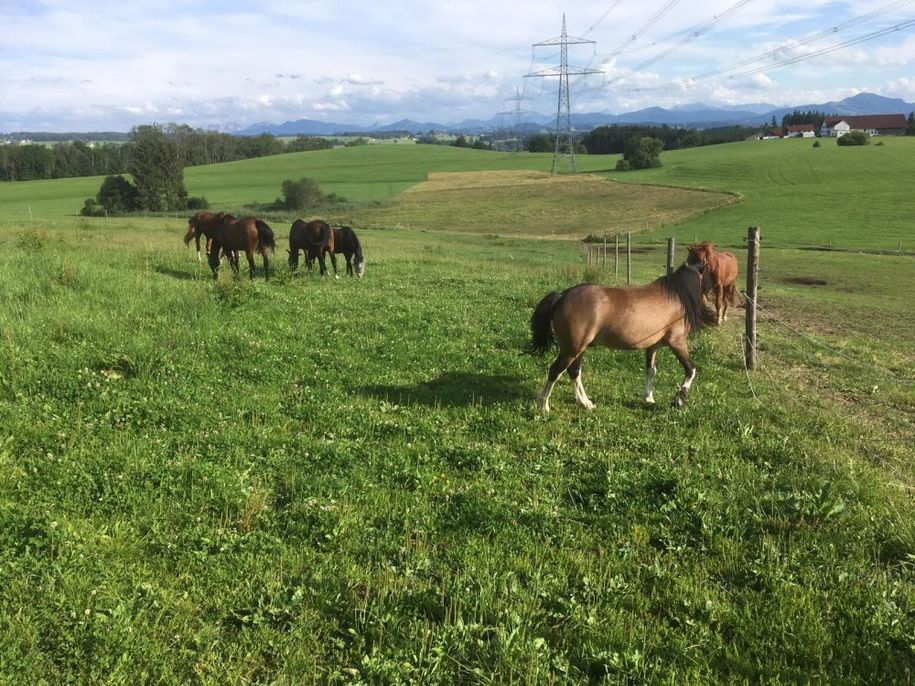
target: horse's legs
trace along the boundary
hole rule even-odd
[[[346,272],[348,276],[353,276],[354,272],[352,264],[353,253],[346,252],[348,253],[344,253],[345,260],[346,264]]]
[[[326,276],[327,272],[326,264],[325,259],[325,252],[323,249],[318,251],[318,258],[320,269],[320,274],[322,277]]]
[[[556,383],[561,374],[574,362],[576,358],[567,354],[561,352],[551,365],[548,372],[548,377],[543,389],[538,398],[541,410],[544,413],[549,412],[549,398]]]
[[[594,403],[587,397],[581,378],[581,369],[584,352],[574,360],[567,370],[569,377],[573,384],[577,401],[586,409],[590,410],[595,407]]]
[[[196,253],[198,262],[202,261],[201,257],[200,246],[200,235],[198,232],[195,236]],[[209,248],[209,246],[206,247]]]
[[[253,280],[255,276],[255,266],[253,250],[251,248],[247,248],[245,251],[246,256],[249,267],[249,278]]]
[[[717,284],[715,288],[716,308],[716,325],[721,326],[723,319],[723,314],[726,307],[725,303],[724,288],[721,284]]]
[[[269,265],[268,254],[266,248],[265,248],[262,254],[263,258],[263,262],[265,271],[265,280],[269,280]]]
[[[696,368],[689,357],[684,335],[673,340],[667,341],[669,346],[682,366],[685,374],[684,380],[679,389],[673,404],[678,407],[682,406],[686,400],[690,388],[696,376]]]
[[[338,275],[337,263],[335,253],[332,251],[328,250],[328,254],[329,254],[334,271],[335,278],[339,278]]]
[[[644,393],[644,401],[650,404],[654,404],[653,391],[653,382],[656,372],[655,360],[656,358],[657,346],[646,349],[646,377]]]

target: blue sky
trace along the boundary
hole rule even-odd
[[[915,19],[915,1],[794,2],[748,0],[709,31],[697,31],[738,4],[737,0],[695,2],[663,0],[568,0],[564,3],[530,0],[524,3],[474,0],[384,2],[361,0],[218,0],[104,2],[97,0],[4,0],[0,5],[0,130],[126,130],[139,123],[176,121],[194,126],[221,128],[305,118],[363,125],[406,118],[446,123],[471,118],[487,118],[515,107],[509,99],[519,88],[527,98],[522,108],[545,114],[556,112],[556,79],[523,79],[524,74],[558,64],[558,48],[531,48],[533,44],[559,35],[564,11],[570,33],[596,42],[569,48],[569,63],[603,70],[603,74],[573,79],[572,110],[616,113],[652,106],[670,107],[700,102],[718,106],[751,103],[789,105],[830,101],[865,91],[915,101],[915,26],[791,65],[771,68],[778,63]],[[733,78],[727,68],[759,56],[742,69],[763,68],[759,73]],[[890,10],[865,22],[855,19],[883,8]],[[815,41],[810,38],[833,27],[840,29]],[[717,69],[723,72],[713,77],[689,80]],[[635,69],[668,50],[666,57]]]

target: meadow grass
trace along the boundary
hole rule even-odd
[[[549,416],[539,415],[534,402],[550,360],[521,356],[531,309],[544,293],[583,281],[622,282],[610,269],[586,268],[572,241],[449,231],[441,207],[435,229],[360,229],[369,267],[363,281],[290,274],[279,252],[271,281],[211,275],[182,244],[183,218],[78,219],[59,216],[20,225],[0,202],[0,644],[0,683],[494,683],[578,684],[597,683],[911,683],[915,678],[915,470],[911,458],[915,429],[915,314],[910,306],[911,257],[763,248],[759,370],[748,376],[741,362],[739,318],[690,340],[699,375],[686,408],[668,407],[683,374],[669,350],[659,353],[655,408],[641,404],[643,358],[639,353],[592,350],[584,361],[584,383],[597,409],[581,411],[566,380],[556,387]],[[634,255],[634,282],[646,282],[663,272],[664,249],[649,244]],[[501,227],[529,203],[503,195]],[[751,200],[750,185],[741,204],[703,214],[710,226]],[[53,198],[53,182],[39,182],[33,196]],[[485,204],[477,184],[470,184],[468,205]],[[31,201],[29,187],[15,187],[17,201]]]

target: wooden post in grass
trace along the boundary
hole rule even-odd
[[[666,273],[668,276],[673,272],[673,268],[675,248],[675,238],[669,237],[667,242],[667,250]]]
[[[631,232],[627,232],[626,244],[627,262],[627,285],[631,285],[631,272],[632,268],[631,255]]]
[[[615,251],[614,270],[614,274],[615,278],[618,278],[619,268],[619,234],[615,234]]]
[[[604,269],[606,268],[607,250],[607,243],[606,234],[604,234],[603,240],[602,263],[602,268]]]
[[[745,364],[747,369],[755,369],[757,362],[757,302],[758,280],[758,266],[760,243],[760,231],[758,226],[749,226],[748,231],[747,244],[748,250],[746,300],[745,343]]]

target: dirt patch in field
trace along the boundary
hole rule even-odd
[[[784,283],[809,286],[825,286],[829,284],[826,280],[810,277],[790,277],[783,279]]]
[[[727,194],[687,189],[619,183],[594,174],[556,175],[529,170],[475,172],[431,173],[425,181],[392,198],[385,206],[368,210],[359,218],[364,225],[522,235],[577,237],[590,234],[609,234],[649,230],[678,223],[690,216],[733,203],[736,197]]]

